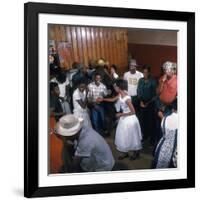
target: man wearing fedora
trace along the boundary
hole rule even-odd
[[[110,148],[102,136],[97,133],[96,131],[89,127],[83,126],[83,119],[75,117],[74,115],[70,114],[71,115],[66,115],[60,118],[59,122],[56,125],[55,133],[63,140],[65,147],[66,142],[69,141],[73,142],[75,151],[72,161],[67,167],[70,172],[86,172],[107,171],[111,171],[115,163],[112,153]]]

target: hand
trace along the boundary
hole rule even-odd
[[[54,128],[50,128],[50,134],[53,134],[54,132]]]
[[[162,81],[165,82],[167,80],[167,76],[166,73],[163,77]]]
[[[164,116],[162,111],[158,111],[158,117],[162,119],[163,117]]]
[[[122,113],[116,113],[116,118],[120,118],[122,115]]]
[[[143,109],[144,108],[146,107],[143,101],[140,101],[140,105]]]
[[[103,100],[104,99],[100,97],[99,96],[96,100],[97,103],[101,103]]]
[[[146,105],[143,101],[140,101],[140,106],[143,108],[147,107],[147,103]]]

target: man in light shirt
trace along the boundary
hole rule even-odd
[[[132,102],[136,111],[136,115],[137,114],[138,108],[139,107],[137,94],[137,90],[139,79],[143,77],[143,74],[140,72],[136,70],[138,65],[137,64],[136,60],[135,59],[131,59],[129,63],[129,71],[124,74],[124,81],[125,79],[128,83],[128,95],[131,96]]]
[[[105,114],[104,107],[103,103],[100,103],[96,101],[98,98],[102,98],[108,95],[110,92],[106,87],[101,81],[101,75],[98,73],[97,72],[94,76],[94,82],[90,83],[88,86],[88,91],[89,89],[88,96],[88,102],[90,106],[89,106],[91,110],[91,119],[93,126],[96,131],[102,135],[107,134],[105,122]]]

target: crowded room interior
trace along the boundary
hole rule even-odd
[[[168,30],[104,27],[48,24],[48,45],[49,109],[49,130],[48,134],[49,142],[49,174],[64,173],[76,173],[110,171],[169,168],[176,168],[178,159],[177,142],[178,135],[177,82],[177,32]]]

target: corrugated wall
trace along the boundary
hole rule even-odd
[[[96,60],[100,58],[104,58],[109,61],[110,64],[115,64],[120,67],[119,71],[122,73],[127,65],[128,50],[127,33],[127,29],[115,28],[90,27],[69,26],[65,25],[49,25],[49,40],[54,40],[57,48],[58,42],[67,42],[67,56],[65,60],[66,61],[62,63],[62,67],[66,68],[70,68],[73,62],[81,62],[88,66],[88,60],[92,59]]]

